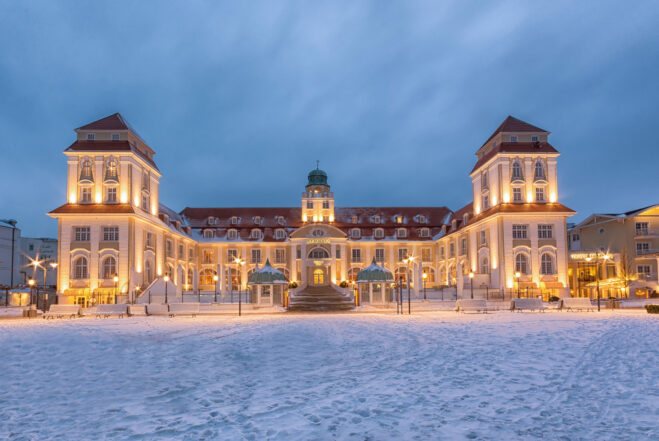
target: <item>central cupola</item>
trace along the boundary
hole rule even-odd
[[[327,173],[319,168],[319,163],[317,160],[317,167],[308,173],[308,182],[302,195],[302,222],[315,222],[330,223],[334,222],[334,197],[330,190]]]

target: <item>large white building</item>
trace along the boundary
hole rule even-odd
[[[10,287],[19,283],[20,275],[20,261],[21,231],[17,226],[17,221],[10,219],[0,219],[0,285]]]
[[[300,198],[294,206],[277,208],[186,208],[178,213],[160,204],[159,183],[162,176],[156,165],[153,151],[118,113],[76,129],[77,138],[64,152],[67,158],[67,202],[49,214],[59,221],[59,258],[58,291],[62,302],[87,303],[92,296],[99,301],[122,301],[136,292],[144,291],[154,279],[168,274],[177,292],[217,291],[221,298],[237,287],[245,288],[249,274],[268,260],[302,291],[309,288],[333,290],[354,280],[358,272],[375,260],[405,282],[410,269],[410,285],[418,295],[424,273],[427,287],[447,287],[461,297],[471,294],[472,286],[478,296],[485,292],[503,295],[520,289],[535,295],[566,294],[567,286],[566,218],[575,212],[560,204],[556,169],[559,153],[548,143],[548,132],[509,116],[476,152],[477,160],[470,174],[474,202],[454,211],[444,207],[341,207],[331,190],[326,172],[312,169]],[[236,256],[246,261],[242,266],[235,262]]]

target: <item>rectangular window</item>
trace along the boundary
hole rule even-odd
[[[111,134],[111,139],[112,141],[116,141],[120,140],[120,134],[116,133],[112,133],[114,134]]]
[[[636,222],[635,227],[636,236],[637,235],[648,235],[649,226],[649,222]]]
[[[422,248],[421,257],[422,262],[431,262],[432,258],[431,248]]]
[[[330,208],[329,201],[323,201],[323,206],[322,204],[323,209],[328,209]]]
[[[488,186],[488,176],[487,172],[485,172],[482,174],[481,181],[481,187],[483,188],[487,188]]]
[[[90,241],[90,227],[75,227],[75,241],[83,242],[87,242]]]
[[[91,187],[82,187],[80,193],[80,202],[83,203],[89,203],[93,202],[91,197],[92,191]]]
[[[297,246],[296,253],[296,257],[297,259],[301,259],[301,249],[298,247]]]
[[[202,262],[205,264],[212,264],[213,262],[213,251],[211,250],[203,250],[203,255]]]
[[[527,239],[527,225],[513,225],[512,227],[512,231],[513,239]]]
[[[637,267],[637,271],[639,278],[644,278],[648,277],[651,273],[651,269],[650,265],[638,265]]]
[[[572,235],[572,241],[575,242],[580,240],[580,235],[575,233],[575,234]]]
[[[277,248],[279,249],[275,249],[275,263],[279,264],[283,264],[286,263],[286,250],[282,248]]]
[[[535,190],[536,196],[536,201],[539,202],[544,202],[545,200],[545,192],[543,187],[536,187],[536,192]]]
[[[461,254],[463,255],[467,253],[467,240],[466,238],[462,238],[461,241]]]
[[[237,250],[238,249],[228,249],[227,252],[227,263],[234,263],[238,255]]]
[[[449,245],[449,257],[451,257],[451,258],[455,256],[455,245],[452,241]]]
[[[195,249],[191,248],[189,250],[189,261],[193,261],[194,259],[194,250]]]
[[[510,136],[510,142],[516,142],[518,141],[518,137],[516,136]]]
[[[440,259],[444,259],[445,257],[445,248],[446,247],[442,246],[440,248]]]
[[[636,243],[636,253],[637,255],[641,255],[648,254],[650,250],[650,244],[646,242],[638,242],[640,243]]]
[[[481,245],[485,245],[487,244],[486,235],[486,231],[482,230],[484,231],[480,231],[480,243]]]
[[[146,246],[149,247],[154,247],[153,234],[154,233],[147,232],[146,235]]]
[[[306,203],[307,209],[313,209],[313,201],[307,201],[307,205]]]
[[[513,187],[513,202],[521,202],[523,201],[522,196],[522,188],[520,187]]]
[[[148,210],[149,206],[149,198],[148,194],[144,193],[142,193],[142,195],[141,208],[144,210]]]
[[[103,241],[119,241],[119,228],[117,227],[104,227],[103,230]]]
[[[111,203],[116,203],[117,201],[117,188],[115,187],[108,187],[106,190],[106,202]]]
[[[552,239],[553,237],[553,225],[538,225],[538,238],[541,239]]]
[[[93,133],[88,133],[86,138],[87,138],[88,141],[92,141],[95,140],[95,134]]]
[[[171,240],[166,240],[166,256],[171,258],[172,257],[173,257],[173,245]]]
[[[261,250],[259,249],[252,249],[251,252],[251,263],[256,264],[260,263],[261,261]]]
[[[483,195],[482,198],[482,210],[486,210],[489,209],[489,195]]]
[[[385,259],[385,249],[381,248],[376,248],[375,251],[375,259],[377,263],[384,263]]]
[[[355,248],[353,248],[352,251],[352,262],[357,262],[355,263],[361,262],[361,249]]]
[[[398,251],[398,260],[401,261],[407,259],[408,255],[408,249],[406,248],[399,248]]]
[[[337,259],[341,259],[341,249],[337,247],[336,250],[335,254]]]
[[[539,139],[538,136],[532,136],[531,138],[531,142],[538,142]]]
[[[184,259],[184,246],[181,244],[180,243],[178,250],[178,258],[180,259]]]

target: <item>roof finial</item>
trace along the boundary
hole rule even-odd
[[[317,170],[319,170],[319,160],[316,160],[317,164]]]

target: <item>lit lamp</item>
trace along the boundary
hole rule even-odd
[[[473,282],[474,274],[473,272],[469,272],[470,283],[471,299],[473,299],[474,298],[473,293]]]
[[[415,256],[410,256],[406,258],[402,261],[407,265],[407,270],[406,279],[408,291],[408,314],[411,314],[411,298],[409,274],[410,272],[410,264],[415,260]],[[402,309],[402,297],[401,299],[401,311]]]
[[[163,279],[165,283],[165,303],[168,303],[168,285],[169,277],[166,273],[163,278]]]
[[[514,273],[516,274],[515,275],[517,287],[517,298],[520,298],[520,294],[519,279],[521,277],[521,273],[518,271]]]
[[[116,297],[118,294],[118,283],[119,279],[118,275],[115,274],[113,278],[114,283],[115,285],[114,302],[115,304],[116,302]]]
[[[429,275],[425,272],[423,272],[422,276],[423,282],[424,300],[424,301],[427,300],[426,293],[426,284],[428,276]]]
[[[602,310],[601,309],[601,296],[599,284],[600,279],[599,276],[599,262],[600,252],[595,252],[595,263],[596,281],[596,285],[597,301],[598,311]],[[612,257],[607,253],[602,254],[602,260],[606,261]],[[589,255],[585,260],[589,262],[593,259]]]
[[[33,288],[35,284],[34,278],[33,280],[32,278],[28,280],[28,284],[30,287],[30,304],[32,304],[33,300]]]
[[[218,276],[214,274],[213,279],[215,285],[214,290],[214,303],[217,303],[217,286]]]
[[[235,259],[237,275],[238,275],[238,272],[245,263],[245,260],[242,259],[238,257],[235,258]],[[241,282],[239,285],[239,294],[238,292],[239,298],[239,307],[238,312],[241,317],[242,301]]]

